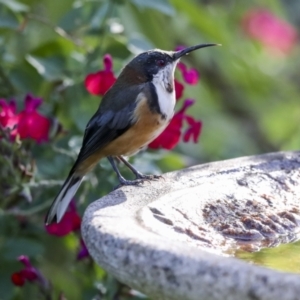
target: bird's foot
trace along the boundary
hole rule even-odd
[[[119,177],[119,180],[120,184],[113,189],[115,190],[123,186],[138,186],[142,184],[146,181],[158,180],[159,179],[164,177],[160,175],[145,175],[138,172],[136,175],[136,179],[134,180],[128,180],[123,177]]]
[[[132,180],[128,180],[122,177],[123,178],[119,178],[119,180],[120,184],[115,187],[114,190],[115,190],[123,186],[138,186],[142,184],[146,180],[142,179],[138,178],[139,179]]]
[[[146,180],[150,181],[153,180],[157,180],[164,177],[161,175],[145,175],[141,173],[137,172],[136,174],[136,178],[142,180]]]
[[[164,178],[160,175],[145,175],[141,173],[132,165],[122,156],[118,156],[117,158],[125,164],[134,174],[137,180],[139,179],[147,181],[155,180],[160,178]]]

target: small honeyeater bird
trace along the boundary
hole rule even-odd
[[[175,104],[174,76],[175,68],[181,57],[195,50],[206,47],[219,45],[217,44],[200,44],[177,51],[165,51],[157,49],[146,51],[136,56],[124,67],[115,83],[104,96],[98,109],[88,123],[84,134],[82,146],[77,159],[61,189],[52,204],[46,217],[46,224],[60,221],[65,213],[71,200],[79,187],[84,176],[93,169],[100,159],[107,157],[117,175],[121,185],[133,185],[141,183],[145,179],[151,179],[159,177],[154,175],[144,175],[137,171],[123,156],[130,156],[147,146],[151,142],[165,129],[173,117]],[[115,163],[115,159],[122,161],[136,176],[135,180],[126,180],[120,173]]]

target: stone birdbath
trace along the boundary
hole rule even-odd
[[[251,264],[233,257],[234,252],[239,249],[254,251],[277,244],[297,240],[300,228],[300,152],[281,152],[205,164],[166,174],[159,180],[145,183],[137,187],[123,187],[90,204],[84,215],[82,227],[83,238],[92,257],[98,264],[122,282],[154,299],[215,300],[295,300],[300,299],[300,275],[286,273]]]

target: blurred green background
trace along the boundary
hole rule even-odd
[[[207,48],[183,58],[184,63],[200,71],[201,79],[197,86],[186,86],[183,98],[192,98],[197,101],[189,113],[203,122],[203,130],[198,144],[181,143],[171,152],[160,150],[141,153],[134,160],[134,164],[143,172],[166,172],[196,164],[242,156],[282,150],[297,150],[300,144],[300,107],[299,102],[300,50],[297,38],[291,44],[289,51],[282,51],[265,45],[263,41],[253,37],[245,28],[245,16],[255,9],[263,9],[289,25],[298,35],[300,23],[300,2],[296,0],[258,0],[254,1],[222,0],[68,0],[0,0],[0,98],[17,100],[18,106],[22,109],[24,96],[29,93],[44,99],[40,111],[62,125],[64,133],[44,144],[24,143],[28,150],[28,159],[34,159],[36,166],[33,177],[27,182],[11,180],[11,189],[17,185],[23,196],[8,205],[3,197],[1,201],[0,218],[0,299],[44,299],[33,284],[27,284],[21,288],[14,287],[10,281],[10,275],[22,267],[15,257],[21,254],[29,255],[34,265],[52,282],[53,299],[65,299],[59,293],[64,293],[66,299],[139,299],[139,295],[133,296],[90,260],[76,262],[76,252],[79,246],[79,235],[74,233],[62,238],[47,235],[43,226],[43,219],[47,208],[67,175],[79,149],[86,124],[98,106],[100,98],[88,94],[83,85],[85,75],[103,68],[102,59],[104,54],[110,53],[113,58],[115,75],[136,54],[152,48],[172,50],[179,45],[190,45],[209,42],[221,43],[222,47]],[[116,183],[116,178],[107,162],[103,160],[100,165],[87,179],[77,194],[78,208],[81,215],[88,203],[109,192]],[[3,168],[0,176],[7,176]]]

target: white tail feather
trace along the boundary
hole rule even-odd
[[[50,208],[46,218],[46,225],[55,222],[59,223],[64,215],[73,197],[80,185],[83,178],[72,174],[72,175],[68,177],[61,189],[59,193],[53,202]]]

